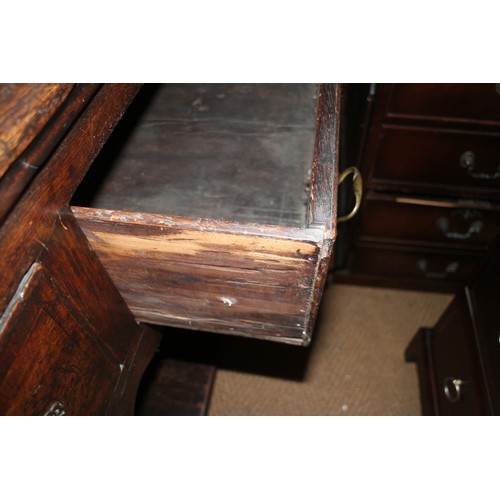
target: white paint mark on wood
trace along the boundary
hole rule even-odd
[[[229,297],[219,297],[219,299],[221,302],[229,307],[230,307],[238,302],[237,301],[235,298]]]

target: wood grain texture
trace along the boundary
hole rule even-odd
[[[1,269],[5,270],[0,281],[0,311],[3,311],[17,288],[19,281],[45,246],[56,225],[60,224],[59,215],[60,209],[69,202],[70,198],[128,105],[139,89],[140,85],[114,85],[110,84],[103,87],[85,110],[77,124],[68,134],[42,170],[35,178],[26,192],[0,228],[0,237],[2,258]]]
[[[43,129],[31,142],[25,150],[11,166],[2,178],[0,176],[0,222],[4,219],[31,180],[39,171],[64,135],[68,132],[71,126],[94,95],[100,86],[99,84],[80,84],[75,87],[47,123]]]
[[[153,323],[215,332],[249,336],[300,344],[309,342],[311,333],[309,326],[315,282],[325,243],[322,229],[305,229],[249,224],[241,225],[216,221],[74,207],[73,211],[98,256],[137,319]]]
[[[0,178],[4,175],[8,168],[36,136],[55,112],[72,89],[73,84],[1,84],[0,89]]]
[[[68,415],[84,415],[133,413],[135,396],[141,375],[159,343],[157,332],[146,331],[136,322],[95,255],[91,253],[87,241],[69,212],[62,211],[60,222],[39,258],[39,262],[33,265],[13,300],[16,305],[10,307],[0,330],[0,415],[43,415],[54,401],[62,402]]]
[[[316,122],[318,89],[316,84],[164,84],[160,85],[145,85],[121,122],[78,192],[74,205],[108,209],[270,224],[300,226],[304,225],[308,195],[306,191],[312,167]]]
[[[444,129],[431,129],[416,127],[404,127],[388,124],[383,126],[378,137],[377,153],[369,165],[371,172],[367,182],[368,188],[404,192],[427,193],[443,196],[483,198],[489,200],[500,200],[500,178],[494,178],[500,168],[500,130],[490,133],[480,134],[468,131]],[[488,179],[475,177],[460,165],[460,157],[467,151],[472,151],[475,156],[475,166],[472,174],[486,174],[494,177]]]
[[[341,86],[337,84],[322,84],[320,88],[318,105],[314,155],[309,203],[307,209],[307,217],[306,228],[320,227],[324,234],[324,241],[316,270],[311,297],[310,311],[306,331],[312,332],[315,323],[332,258],[333,247],[337,232],[336,226],[337,216],[338,184],[338,168]]]
[[[207,85],[192,85],[165,85],[139,96],[136,109],[97,164],[97,174],[91,174],[73,202],[87,201],[93,209],[75,208],[74,212],[105,266],[138,319],[160,324],[307,344],[310,339],[326,278],[335,237],[340,85],[322,84],[318,95],[316,85]],[[312,174],[308,195],[303,190]]]
[[[328,231],[334,232],[336,219],[337,178],[340,114],[340,85],[328,84],[322,84],[320,87],[317,116],[317,123],[311,181],[311,189],[307,217],[307,226],[321,225]]]
[[[40,149],[29,151],[42,162],[50,156],[8,215],[0,228],[1,270],[0,294],[0,413],[12,415],[43,415],[54,401],[62,402],[68,415],[133,414],[136,394],[140,379],[160,340],[158,333],[137,323],[67,208],[70,198],[95,157],[139,88],[135,85],[104,85],[88,105],[80,100],[91,95],[86,91],[70,107],[70,112],[54,117],[55,128],[39,138]],[[63,130],[73,117],[78,120],[68,133]]]

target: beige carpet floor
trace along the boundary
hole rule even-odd
[[[416,366],[404,361],[404,350],[419,327],[433,325],[450,301],[451,295],[435,293],[332,284],[325,291],[313,342],[309,348],[275,345],[269,346],[267,342],[229,340],[223,346],[207,415],[420,415],[420,406]]]

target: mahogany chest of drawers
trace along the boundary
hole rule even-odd
[[[359,136],[345,138],[359,143],[357,160],[362,170],[366,193],[359,216],[349,235],[349,252],[337,269],[337,280],[370,284],[449,291],[458,290],[474,272],[475,268],[500,229],[500,88],[494,84],[381,84],[371,86],[367,96],[364,118]]]

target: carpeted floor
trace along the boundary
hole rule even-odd
[[[218,346],[217,372],[208,411],[208,415],[420,415],[420,409],[416,367],[404,361],[404,349],[419,327],[433,325],[451,299],[451,295],[335,284],[329,286],[325,292],[313,342],[309,348],[303,348],[242,339],[224,338]]]

